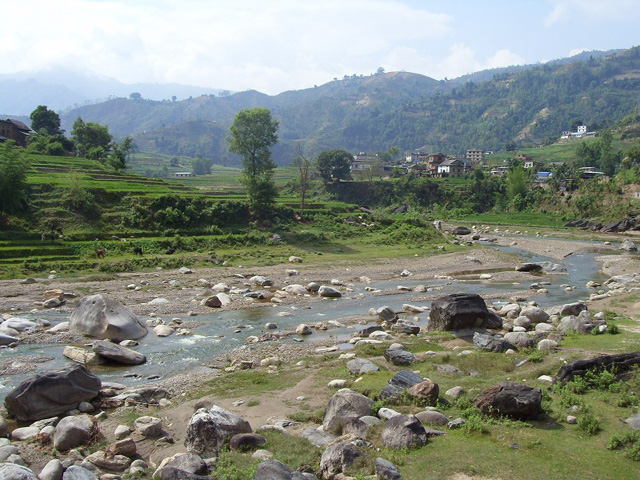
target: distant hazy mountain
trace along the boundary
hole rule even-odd
[[[118,139],[130,134],[143,152],[208,157],[219,163],[233,164],[239,160],[229,156],[226,138],[229,126],[238,110],[256,107],[268,107],[280,124],[274,158],[279,165],[287,164],[301,146],[306,155],[314,155],[325,149],[342,148],[350,151],[382,152],[393,146],[406,150],[422,149],[432,153],[463,154],[467,149],[502,150],[506,145],[529,146],[552,141],[577,120],[596,130],[613,124],[636,109],[640,80],[640,46],[605,56],[588,52],[577,57],[499,72],[491,71],[488,80],[471,81],[467,77],[446,81],[438,81],[422,75],[404,72],[393,72],[364,76],[349,76],[316,87],[269,96],[255,91],[248,91],[226,96],[203,95],[180,101],[121,98],[84,106],[62,113],[62,125],[68,132],[77,117],[107,125]]]
[[[188,85],[147,83],[125,84],[111,78],[100,76],[87,72],[79,72],[61,68],[44,71],[28,73],[4,74],[0,75],[0,112],[7,112],[14,115],[28,115],[39,105],[46,105],[51,109],[59,111],[105,100],[111,97],[126,97],[135,92],[140,93],[143,99],[158,100],[170,100],[175,96],[177,101],[191,97],[209,94],[217,94],[222,90]]]

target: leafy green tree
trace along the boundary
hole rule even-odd
[[[39,105],[30,115],[32,130],[39,133],[43,131],[48,135],[58,135],[63,133],[60,127],[60,118],[58,114],[43,105]]]
[[[192,160],[192,173],[195,175],[205,175],[211,173],[212,160],[203,158],[197,158]]]
[[[109,165],[116,170],[120,171],[128,168],[127,163],[128,156],[133,146],[133,141],[131,137],[127,136],[121,144],[113,143],[112,146],[111,153],[108,158]]]
[[[318,171],[323,180],[328,183],[335,179],[342,180],[351,179],[350,167],[354,159],[352,154],[344,150],[328,150],[320,153],[316,160]]]
[[[509,171],[506,178],[507,196],[509,200],[517,211],[522,210],[525,205],[524,198],[525,200],[529,189],[530,181],[526,172],[523,167],[518,166]]]
[[[74,123],[71,133],[75,146],[77,155],[100,161],[104,161],[111,150],[113,137],[109,132],[108,126],[104,126],[93,122],[84,122],[79,116]]]
[[[266,218],[267,214],[271,211],[277,196],[277,192],[273,178],[273,171],[276,166],[272,160],[270,148],[278,141],[277,131],[279,122],[271,118],[271,112],[265,108],[253,108],[239,111],[230,128],[229,145],[229,151],[242,156],[244,168],[243,175],[243,183],[247,191],[249,207],[252,215],[259,220]]]
[[[29,162],[24,150],[16,148],[13,141],[9,140],[0,145],[0,213],[15,213],[26,208],[28,196],[27,171],[29,166]]]

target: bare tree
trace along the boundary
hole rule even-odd
[[[292,166],[296,167],[298,172],[297,185],[297,189],[299,190],[301,199],[301,209],[300,216],[304,221],[304,214],[306,198],[311,186],[311,169],[313,164],[313,160],[303,154],[300,144],[297,144],[297,155],[292,162]]]

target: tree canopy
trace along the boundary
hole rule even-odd
[[[273,171],[276,166],[271,157],[271,148],[278,140],[277,131],[279,122],[271,118],[271,112],[265,108],[243,109],[236,115],[230,128],[229,143],[229,151],[242,156],[244,168],[243,175],[243,183],[247,191],[250,210],[255,218],[264,219],[274,203],[277,193],[273,179]]]
[[[55,112],[40,104],[37,108],[30,113],[31,129],[38,133],[44,130],[47,135],[55,135],[62,134],[62,130],[60,128],[61,123],[59,115]]]
[[[111,150],[113,137],[109,132],[108,126],[104,126],[93,122],[84,122],[79,116],[74,123],[71,133],[76,149],[77,155],[97,160],[104,161]]]
[[[27,178],[27,172],[29,164],[24,150],[16,148],[13,141],[7,141],[0,145],[0,213],[14,213],[24,209],[26,205],[28,189]]]
[[[345,150],[328,150],[320,153],[317,158],[317,167],[320,175],[326,183],[336,179],[343,180],[351,178],[350,171],[350,167],[353,160],[353,155]]]

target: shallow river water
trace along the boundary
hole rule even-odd
[[[135,349],[148,357],[144,365],[128,367],[92,367],[92,371],[105,381],[136,385],[148,382],[149,377],[167,378],[177,374],[195,372],[213,358],[243,346],[248,335],[262,335],[264,323],[273,322],[282,330],[295,328],[300,323],[312,324],[321,321],[338,320],[353,316],[366,317],[369,309],[387,305],[398,312],[405,303],[428,307],[431,302],[423,299],[454,293],[476,293],[482,296],[490,296],[495,304],[505,302],[514,292],[528,289],[530,284],[538,280],[552,282],[547,287],[550,293],[536,295],[535,299],[541,307],[568,303],[588,298],[590,293],[584,285],[591,280],[601,282],[607,278],[599,270],[600,266],[595,257],[603,254],[586,253],[571,255],[560,262],[568,271],[563,274],[551,274],[533,278],[531,282],[518,284],[488,280],[434,280],[429,282],[430,291],[423,293],[395,291],[398,285],[413,287],[425,282],[412,281],[410,277],[355,285],[352,292],[339,299],[326,299],[311,304],[310,310],[292,306],[266,304],[262,307],[243,310],[225,311],[194,317],[184,317],[183,325],[188,328],[191,321],[202,325],[192,329],[193,335],[160,338],[152,333],[143,338]],[[38,370],[47,370],[61,367],[71,362],[62,355],[64,344],[36,344],[0,349],[0,358],[14,357],[16,362],[21,362],[20,357],[27,355],[50,357],[54,359],[37,365]],[[331,338],[335,340],[348,339],[355,329],[346,327],[319,332],[305,338],[305,342],[315,342]],[[14,387],[30,375],[11,375],[0,379],[0,402]],[[524,262],[554,261],[550,258],[534,255],[513,247],[492,246],[502,251],[520,255]],[[54,325],[69,318],[66,314],[49,313],[45,315],[25,315],[26,318],[45,317]],[[386,295],[372,294],[364,290],[367,286],[382,290],[394,290],[393,294]],[[425,326],[428,314],[419,314],[419,325]],[[292,336],[280,341],[289,344],[295,341]],[[564,284],[575,286],[575,290],[565,291]],[[245,326],[240,333],[234,333],[239,325]],[[278,316],[286,311],[289,316]]]

